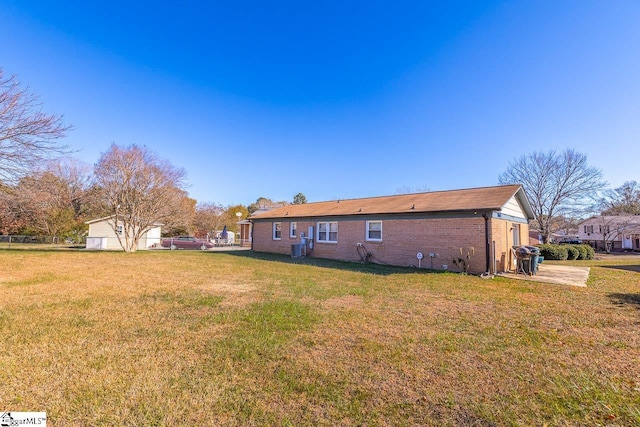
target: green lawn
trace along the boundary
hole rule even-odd
[[[76,251],[0,250],[0,411],[47,411],[49,425],[292,425],[435,425],[467,426],[512,425],[640,425],[640,276],[638,259],[575,262],[593,266],[587,289],[506,279],[483,279],[472,276],[317,260],[299,260],[247,252],[149,251],[132,254]]]

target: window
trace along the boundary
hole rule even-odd
[[[281,230],[281,224],[280,222],[277,222],[273,223],[273,240],[280,240],[282,231]]]
[[[382,221],[366,221],[366,241],[382,241]]]
[[[122,235],[123,231],[123,225],[117,225],[115,230],[118,235]]]
[[[290,236],[291,238],[295,238],[297,235],[297,222],[291,222],[290,225]]]
[[[338,222],[317,222],[317,242],[326,242],[337,243],[338,231]]]
[[[593,233],[594,227],[593,225],[585,225],[584,228],[584,232],[587,233]]]
[[[599,232],[601,233],[608,234],[610,232],[610,228],[609,225],[600,225],[599,228]]]

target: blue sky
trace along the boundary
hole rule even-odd
[[[300,191],[313,201],[395,194],[400,188],[427,188],[438,190],[493,185],[514,158],[536,151],[574,149],[587,155],[590,165],[600,168],[612,187],[640,178],[640,1],[481,1],[209,2],[111,2],[3,0],[0,5],[0,65],[39,95],[46,111],[61,114],[76,128],[65,140],[81,160],[94,164],[111,143],[145,145],[187,172],[190,196],[202,202],[249,204],[261,196],[289,201]]]

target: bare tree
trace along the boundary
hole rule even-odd
[[[586,227],[591,227],[588,231],[592,234],[595,240],[599,240],[602,244],[602,248],[608,253],[614,248],[614,242],[620,240],[622,249],[624,236],[636,235],[640,234],[640,218],[635,215],[609,215],[603,214],[595,217],[596,225],[592,223]]]
[[[112,226],[121,245],[125,252],[135,252],[141,237],[148,231],[159,224],[171,225],[177,222],[187,223],[192,218],[183,218],[190,215],[185,209],[185,200],[189,198],[184,190],[185,170],[173,167],[168,161],[159,158],[147,148],[134,145],[124,148],[114,144],[101,157],[94,170],[96,183],[100,189],[100,201],[103,207],[109,211],[113,217]]]
[[[59,159],[48,163],[42,169],[22,178],[9,194],[13,196],[21,218],[26,219],[29,230],[33,232],[41,233],[52,236],[68,236],[72,235],[79,237],[84,227],[84,216],[87,212],[87,197],[91,178],[89,166],[74,159]]]
[[[195,230],[195,234],[199,237],[214,237],[215,232],[222,229],[224,209],[222,205],[213,203],[199,203],[196,208],[193,224]]]
[[[603,215],[640,215],[640,185],[635,181],[627,181],[621,186],[612,190],[609,190],[604,193],[604,196],[601,200],[601,207]]]
[[[15,182],[22,176],[43,162],[67,152],[67,147],[58,144],[57,140],[63,137],[71,127],[63,124],[62,116],[50,115],[43,112],[37,97],[29,93],[27,89],[21,87],[15,75],[6,78],[0,67],[0,181]]]
[[[544,153],[538,152],[518,158],[510,164],[506,172],[499,175],[499,184],[522,184],[526,192],[532,207],[544,242],[549,242],[553,229],[553,222],[560,209],[564,212],[573,214],[590,206],[589,198],[595,196],[606,184],[602,179],[602,174],[599,169],[588,166],[586,155],[568,149],[561,153],[554,151]]]

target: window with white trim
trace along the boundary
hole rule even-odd
[[[123,225],[117,225],[115,230],[118,235],[122,235],[123,231]]]
[[[382,221],[366,221],[366,241],[382,242]]]
[[[273,240],[281,240],[282,231],[281,228],[281,223],[279,222],[274,222],[273,225],[273,232],[272,237],[273,235]]]
[[[297,222],[290,222],[290,238],[296,238],[297,234]]]
[[[337,243],[338,233],[338,222],[317,222],[317,241],[322,242]]]

